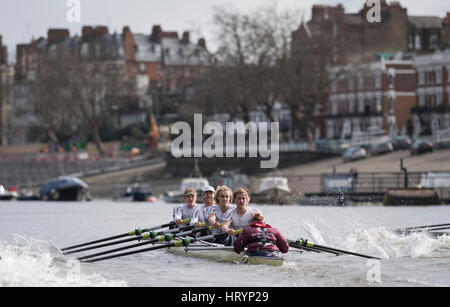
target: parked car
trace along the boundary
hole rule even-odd
[[[393,146],[391,142],[389,141],[385,141],[383,142],[373,143],[370,149],[370,154],[373,155],[377,155],[392,152],[393,150]]]
[[[432,142],[427,141],[418,139],[414,141],[410,148],[410,154],[413,155],[417,155],[422,154],[428,152],[432,152],[433,150],[433,146]]]
[[[352,147],[345,151],[342,156],[344,162],[357,160],[366,158],[366,149],[359,147]]]
[[[400,150],[409,149],[412,143],[411,139],[407,136],[398,136],[393,138],[393,144],[394,150]]]

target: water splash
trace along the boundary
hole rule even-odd
[[[393,232],[383,227],[368,229],[361,228],[355,229],[343,240],[342,245],[348,249],[375,253],[379,255],[383,258],[401,258],[405,257],[416,258],[432,258],[445,256],[445,251],[450,249],[450,236],[431,237],[428,232],[417,232],[406,235],[401,235]]]
[[[73,287],[112,286],[127,286],[125,282],[114,280],[110,280],[96,273],[89,274],[83,271],[78,260],[64,258],[59,250],[49,242],[35,239],[24,235],[14,235],[15,243],[0,242],[0,286],[5,287],[28,286],[35,286],[39,287],[44,286],[58,287],[63,286]]]

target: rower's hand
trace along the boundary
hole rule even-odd
[[[176,221],[176,225],[179,226],[183,224],[183,221],[181,219],[177,219]]]
[[[199,228],[203,225],[199,222],[195,222],[194,225],[195,228]]]
[[[216,222],[211,226],[214,226],[212,227],[216,229],[220,228],[220,223]]]
[[[228,235],[233,236],[234,234],[234,230],[232,229],[228,229],[226,232]]]

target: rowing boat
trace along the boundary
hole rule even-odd
[[[260,264],[274,266],[281,266],[284,262],[284,258],[275,254],[263,256],[254,256],[247,254],[244,252],[239,254],[235,252],[232,246],[226,246],[219,244],[203,241],[199,241],[187,247],[172,247],[168,248],[167,252],[177,255],[192,257],[203,259],[213,260],[221,262],[225,262],[249,264],[256,265]]]

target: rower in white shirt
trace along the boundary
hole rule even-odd
[[[230,211],[234,209],[234,206],[231,204],[233,200],[233,194],[230,188],[226,186],[218,186],[215,199],[217,203],[209,208],[208,213],[208,223],[214,227],[212,231],[213,235],[221,232],[220,225],[225,221],[225,217]],[[220,242],[225,241],[226,237],[220,238],[215,242]]]
[[[240,188],[234,192],[235,200],[236,207],[225,214],[224,221],[222,227],[222,231],[227,233],[231,236],[235,235],[234,234],[234,230],[237,229],[245,228],[252,223],[254,214],[258,212],[262,215],[261,211],[253,207],[249,207],[250,197],[250,192],[245,188]]]
[[[192,214],[194,210],[194,209],[197,205],[196,203],[197,193],[195,189],[190,188],[186,188],[183,194],[183,204],[181,204],[173,208],[173,219],[179,227],[182,223],[183,225],[183,220],[190,219],[192,218]]]
[[[215,189],[211,186],[206,186],[202,191],[202,199],[204,203],[202,205],[198,205],[194,207],[191,218],[190,225],[198,228],[202,226],[202,223],[208,224],[209,210],[215,203]]]

